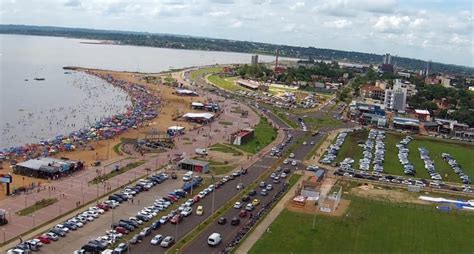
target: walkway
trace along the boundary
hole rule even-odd
[[[235,253],[240,254],[245,254],[249,252],[252,247],[262,236],[267,230],[273,222],[283,210],[285,208],[285,204],[293,197],[298,187],[305,178],[306,173],[295,183],[295,184],[265,217],[250,234],[239,246]]]
[[[167,152],[136,157],[124,156],[119,161],[104,162],[108,166],[96,167],[91,167],[67,177],[47,183],[42,182],[44,187],[32,193],[25,194],[9,197],[0,201],[0,207],[8,212],[9,223],[2,227],[4,238],[3,242],[19,237],[37,226],[61,217],[65,213],[77,208],[78,202],[82,205],[110,192],[132,181],[149,173],[145,168],[155,169],[167,164],[176,153],[194,154],[195,147],[205,147],[217,143],[226,142],[230,133],[237,131],[240,126],[236,124],[228,126],[220,125],[218,121],[239,122],[243,121],[239,114],[230,113],[230,108],[238,105],[249,112],[248,117],[244,120],[250,124],[241,127],[251,127],[257,123],[259,118],[248,106],[235,101],[225,100],[213,94],[207,94],[207,97],[216,100],[221,99],[224,112],[219,119],[208,125],[188,132],[176,140],[176,145],[174,149]],[[122,167],[131,162],[145,160],[145,164],[114,177],[98,185],[88,183],[97,175],[98,169],[102,173],[107,173],[113,170],[117,164]],[[28,216],[17,216],[16,212],[46,198],[57,198],[58,202],[35,212]],[[249,165],[253,159],[246,161]],[[189,139],[194,140],[190,144]],[[28,239],[25,235],[22,239]],[[261,156],[263,151],[257,155]]]

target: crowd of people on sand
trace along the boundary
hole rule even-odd
[[[286,182],[283,187],[278,191],[272,199],[262,206],[255,215],[250,214],[250,218],[242,228],[238,232],[234,237],[219,253],[222,254],[227,254],[233,252],[233,250],[240,242],[244,237],[252,228],[271,208],[279,199],[285,192],[287,190],[289,185]],[[269,228],[267,228],[267,232],[269,232]]]
[[[0,153],[0,159],[5,158],[9,158],[14,162],[17,160],[25,160],[35,158],[42,156],[49,156],[62,151],[70,151],[78,149],[86,150],[87,149],[92,150],[91,141],[103,140],[112,138],[129,129],[141,126],[147,121],[152,119],[158,116],[158,108],[160,105],[160,99],[152,94],[145,86],[139,84],[117,79],[109,74],[104,74],[92,71],[86,70],[87,74],[92,75],[105,81],[114,87],[125,92],[127,97],[131,101],[131,105],[126,108],[125,112],[113,114],[113,115],[89,122],[86,127],[80,129],[72,132],[66,135],[60,135],[48,140],[43,140],[37,143],[3,149]],[[66,125],[70,124],[69,118],[74,118],[77,113],[82,109],[75,109],[64,107],[51,110],[55,112],[46,112],[51,114],[45,114],[51,125],[55,124],[60,125]],[[55,113],[60,112],[66,112],[64,119],[55,119]],[[96,100],[100,100],[100,93],[92,91],[88,91],[89,96],[97,97]],[[104,109],[100,108],[106,112],[114,112],[114,105],[110,105]],[[35,121],[32,114],[32,119],[25,119],[24,124],[31,124],[31,120]],[[37,117],[42,117],[42,111]],[[7,134],[4,129],[2,135]],[[21,125],[22,121],[17,124]]]

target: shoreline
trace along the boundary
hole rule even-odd
[[[146,133],[153,130],[166,131],[169,127],[177,124],[175,117],[176,113],[189,112],[194,112],[189,105],[194,101],[206,101],[204,94],[197,97],[181,97],[174,94],[175,90],[173,87],[162,84],[145,83],[147,82],[142,78],[149,75],[142,73],[125,72],[90,69],[77,67],[78,70],[93,72],[100,75],[109,75],[116,79],[126,83],[134,83],[139,85],[148,91],[152,95],[159,99],[160,103],[156,109],[157,114],[155,118],[148,119],[136,128],[130,128],[117,134],[107,139],[99,139],[89,140],[86,146],[82,146],[70,151],[64,150],[49,156],[57,158],[65,157],[71,160],[83,161],[88,168],[94,161],[106,161],[113,160],[122,156],[116,153],[115,147],[122,143],[122,139],[130,139],[143,138]],[[37,186],[53,183],[47,180],[17,174],[13,174],[10,162],[12,160],[4,160],[0,170],[0,174],[6,174],[11,173],[13,177],[13,182],[11,186],[12,193],[16,188],[25,187],[29,188],[33,185]],[[189,131],[200,128],[200,125],[188,122],[179,122],[179,125],[184,127]],[[19,162],[23,161],[27,158],[23,156],[14,158]],[[153,76],[164,78],[168,73],[163,74],[156,74]],[[0,199],[5,199],[5,188],[0,195]],[[91,147],[94,149],[87,149]]]

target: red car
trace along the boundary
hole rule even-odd
[[[247,211],[245,210],[241,210],[239,214],[240,219],[241,218],[243,218],[247,217]]]
[[[124,235],[129,233],[130,232],[126,229],[122,227],[117,227],[116,226],[115,231]]]
[[[104,210],[104,211],[108,211],[109,210],[109,206],[105,204],[98,204],[97,207]]]
[[[183,218],[182,215],[178,214],[174,216],[173,216],[170,221],[172,224],[177,224],[182,221]]]
[[[193,197],[194,204],[195,203],[197,202],[200,201],[201,198],[200,197],[196,195],[196,196]]]
[[[44,235],[40,235],[42,236],[38,236],[37,239],[40,240],[41,243],[46,244],[48,244],[52,241],[49,239],[50,238]]]
[[[176,202],[178,200],[175,196],[171,195],[166,196],[174,202]]]

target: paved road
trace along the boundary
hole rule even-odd
[[[218,253],[227,243],[231,241],[238,232],[246,223],[249,219],[249,217],[241,219],[240,225],[236,226],[229,225],[231,219],[238,216],[240,209],[231,208],[224,216],[228,221],[228,223],[224,225],[219,225],[215,220],[213,225],[207,228],[196,238],[181,251],[184,253]],[[269,201],[279,190],[283,188],[283,184],[273,184],[269,176],[265,181],[267,183],[272,183],[275,189],[271,191],[268,196],[262,196],[258,194],[253,198],[258,198],[261,202],[262,205]],[[207,243],[207,238],[214,232],[220,233],[223,239],[219,246],[221,247],[210,247]],[[311,150],[312,146],[308,145],[301,145],[294,150],[296,160],[303,160],[307,153]],[[318,143],[323,136],[320,134],[316,136],[312,136],[307,139],[308,143],[311,141]],[[284,165],[280,165],[284,168],[291,168],[294,172],[295,167]],[[257,193],[260,189],[258,186]],[[298,132],[302,134],[304,132]]]
[[[99,217],[92,222],[87,223],[84,227],[72,232],[68,233],[66,237],[62,238],[58,241],[44,246],[38,253],[71,253],[75,250],[79,249],[87,243],[87,242],[105,234],[105,230],[108,230],[113,222],[117,222],[121,219],[125,219],[136,215],[136,213],[146,206],[152,205],[155,199],[159,196],[164,196],[171,190],[181,187],[183,182],[180,180],[174,180],[170,179],[154,187],[148,191],[143,192],[134,197],[135,201],[134,204],[124,202],[120,206],[115,209],[110,210]],[[140,204],[138,206],[138,200],[140,200]]]

